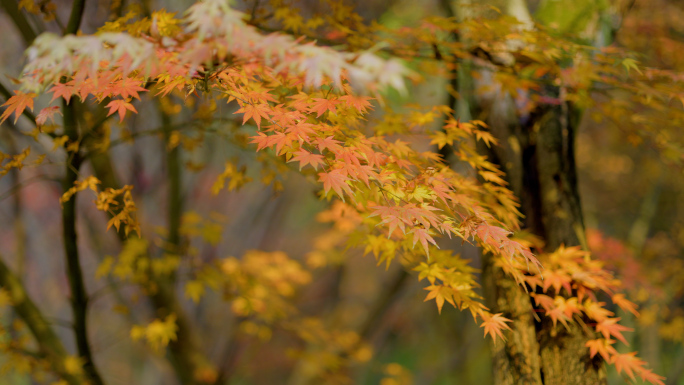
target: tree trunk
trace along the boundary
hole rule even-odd
[[[574,154],[574,138],[580,113],[568,103],[560,106],[542,107],[523,124],[518,123],[518,118],[511,113],[512,103],[500,100],[490,106],[489,123],[492,133],[500,142],[501,146],[485,150],[491,161],[499,165],[506,173],[510,187],[520,200],[521,210],[525,217],[521,227],[545,239],[545,252],[550,252],[561,246],[585,245],[583,221],[578,190]],[[483,280],[490,308],[513,320],[512,331],[505,346],[494,346],[495,385],[524,384],[567,385],[580,384],[606,384],[605,375],[600,360],[590,358],[584,342],[593,337],[579,324],[571,323],[569,327],[555,326],[547,319],[535,320],[530,296],[486,257],[483,272]]]

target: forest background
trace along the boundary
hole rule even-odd
[[[354,233],[360,228],[374,228],[388,217],[354,212],[350,183],[325,180],[324,161],[290,142],[284,155],[270,143],[252,139],[264,125],[276,126],[272,113],[255,111],[253,102],[232,94],[232,100],[203,97],[214,78],[208,66],[178,83],[168,79],[129,85],[122,104],[110,104],[117,98],[79,101],[67,91],[50,106],[52,95],[39,96],[22,117],[11,115],[24,65],[34,59],[23,54],[41,32],[90,34],[123,31],[160,42],[180,32],[180,19],[193,1],[1,1],[0,100],[7,102],[0,137],[0,232],[2,329],[0,382],[13,384],[98,382],[112,384],[228,383],[235,384],[307,383],[460,384],[517,383],[496,373],[502,359],[522,374],[531,363],[510,358],[518,336],[495,316],[515,314],[508,306],[484,301],[493,312],[477,313],[441,305],[461,301],[433,284],[445,279],[421,267],[447,259],[463,277],[471,311],[487,290],[478,273],[489,266],[468,230],[474,216],[463,215],[454,239],[422,237],[383,243],[404,227],[381,233]],[[323,71],[329,84],[310,78],[308,113],[330,121],[343,110],[354,118],[348,126],[401,140],[416,150],[444,155],[452,167],[477,184],[507,185],[517,194],[526,189],[505,159],[516,147],[502,128],[534,121],[537,106],[556,106],[575,129],[573,146],[580,210],[581,229],[571,231],[574,242],[534,237],[535,223],[525,222],[516,239],[536,253],[543,267],[536,276],[533,256],[526,257],[531,270],[515,270],[526,283],[503,286],[520,294],[524,285],[536,296],[528,306],[541,334],[553,339],[580,324],[595,329],[597,344],[579,345],[587,362],[596,363],[597,383],[619,384],[634,376],[672,385],[684,383],[684,192],[682,135],[684,7],[675,1],[362,1],[263,1],[234,2],[231,6],[264,35],[275,31],[351,53],[367,50],[385,59],[402,58],[401,65],[364,83],[373,100],[345,98],[351,109],[326,102],[335,89],[334,74]],[[621,283],[600,275],[609,289],[596,297],[624,328],[605,328],[583,301],[578,277],[560,275],[548,253],[562,244],[587,248]],[[409,198],[421,203],[435,194],[415,187],[437,172],[428,166],[408,181]],[[443,47],[418,32],[422,28],[458,44],[458,67],[450,67]],[[599,70],[614,78],[581,78],[598,70],[579,59],[592,46],[608,57]],[[465,154],[449,132],[490,158],[508,173],[506,177],[479,164],[477,152]],[[71,96],[81,125],[97,127],[91,133],[68,130],[69,109],[59,101]],[[489,205],[504,226],[516,230],[513,204]],[[556,84],[533,84],[555,70],[567,85],[550,91]],[[527,44],[549,54],[547,58],[516,55]],[[37,308],[20,307],[16,290],[25,291]],[[502,203],[508,197],[471,188],[485,204],[493,195]],[[459,35],[450,37],[450,25],[430,18],[437,16],[458,24]],[[531,69],[525,65],[549,60],[557,67]],[[542,31],[533,42],[522,37],[531,29]],[[565,108],[582,108],[576,123]],[[50,333],[33,330],[37,316]],[[531,376],[528,383],[552,383],[547,379]],[[622,361],[638,350],[641,361]],[[84,157],[74,173],[74,153]],[[110,217],[98,209],[108,201]],[[410,43],[426,43],[420,50]]]

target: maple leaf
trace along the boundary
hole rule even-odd
[[[561,287],[566,289],[567,293],[572,293],[571,285],[572,279],[564,270],[560,269],[556,270],[549,270],[544,273],[543,292],[547,292],[550,287],[554,288],[556,294],[560,294]]]
[[[420,241],[429,259],[429,251],[428,242],[439,248],[436,243],[434,239],[429,235],[429,229],[416,227],[409,232],[413,234],[413,244],[414,248],[416,244],[419,240]]]
[[[54,115],[57,113],[61,115],[60,107],[56,106],[51,106],[49,107],[43,108],[40,112],[36,117],[36,124],[40,126],[44,125],[47,121],[49,118],[54,124]]]
[[[398,227],[406,235],[405,222],[400,216],[392,215],[382,216],[383,220],[377,225],[389,224],[389,228],[388,239],[389,239],[394,231]]]
[[[567,327],[568,326],[567,322],[569,319],[565,314],[561,308],[556,307],[546,312],[546,315],[550,317],[551,318],[553,322],[553,326],[555,327],[557,323],[557,321],[560,321],[563,325]]]
[[[266,134],[262,132],[258,132],[256,136],[251,137],[251,143],[257,144],[257,152],[263,149],[271,147],[273,145],[272,140],[272,134],[271,136]]]
[[[456,306],[453,299],[454,289],[451,288],[444,285],[436,285],[434,284],[430,286],[423,289],[430,291],[424,300],[424,302],[433,299],[435,299],[438,310],[440,314],[445,301],[451,304],[455,307]]]
[[[642,368],[640,372],[638,372],[638,374],[642,380],[649,382],[652,384],[657,385],[664,385],[666,384],[662,381],[666,379],[666,378],[662,376],[656,374],[650,369]]]
[[[137,80],[129,77],[125,77],[114,84],[112,88],[113,90],[112,95],[119,95],[126,99],[132,97],[140,100],[139,92],[149,91],[143,87],[140,88],[141,80]]]
[[[488,146],[486,147],[491,147],[491,144],[498,144],[497,140],[493,135],[488,132],[479,130],[473,130],[474,133],[477,139],[482,141]]]
[[[588,299],[583,304],[584,311],[587,316],[599,322],[600,322],[613,315],[614,313],[604,308],[605,304],[604,302],[594,302]]]
[[[326,195],[331,188],[336,192],[338,196],[344,200],[343,189],[348,195],[353,196],[353,192],[350,188],[350,186],[345,182],[350,179],[345,175],[338,168],[327,173],[323,172],[318,174],[320,181],[324,183],[324,188]]]
[[[349,106],[354,108],[362,114],[366,113],[368,109],[373,109],[370,102],[373,98],[363,96],[345,95],[338,98],[345,102]]]
[[[624,337],[621,332],[624,331],[633,331],[633,329],[621,325],[617,323],[621,318],[617,317],[615,318],[607,318],[597,323],[596,327],[596,331],[603,334],[604,338],[608,338],[612,335],[613,336],[625,344],[629,345],[627,341]]]
[[[289,96],[287,97],[294,100],[295,101],[289,104],[289,105],[293,107],[294,109],[299,110],[305,110],[308,104],[309,95],[305,93],[300,91],[297,95]]]
[[[596,354],[600,354],[606,362],[610,362],[612,356],[618,352],[611,345],[615,343],[615,340],[598,338],[600,339],[589,340],[584,345],[590,349],[590,358],[593,358]]]
[[[21,91],[14,91],[16,94],[9,98],[2,106],[6,106],[6,109],[0,117],[0,124],[7,120],[12,113],[15,113],[15,118],[14,123],[16,123],[19,117],[24,111],[27,107],[33,110],[34,104],[34,98],[38,95],[34,93],[25,93]]]
[[[619,293],[612,296],[612,301],[622,309],[622,310],[627,311],[633,314],[638,317],[639,313],[636,309],[636,304],[630,301],[625,298],[624,294]]]
[[[343,142],[333,139],[333,136],[328,136],[330,137],[316,139],[316,144],[319,150],[319,151],[323,152],[326,148],[327,149],[336,154],[341,151],[343,147],[339,145]]]
[[[137,111],[133,105],[125,100],[121,99],[116,99],[118,100],[113,100],[105,107],[110,109],[110,110],[107,116],[109,116],[117,112],[118,112],[120,118],[120,122],[122,122],[125,116],[127,109],[137,114]]]
[[[295,152],[295,156],[287,162],[300,161],[300,171],[305,165],[310,164],[317,170],[318,166],[324,163],[324,157],[321,155],[312,153],[302,149],[298,150],[300,151]]]
[[[160,96],[165,96],[169,93],[173,91],[174,89],[181,90],[186,83],[186,79],[182,76],[177,76],[172,80],[170,80],[160,83],[164,85],[156,95],[157,96],[162,95]]]
[[[286,129],[286,133],[294,135],[295,137],[299,139],[300,143],[305,142],[310,143],[309,135],[313,135],[316,133],[314,129],[312,124],[304,122],[298,122],[297,124],[291,125]]]
[[[429,144],[436,144],[440,150],[447,145],[451,145],[453,142],[455,138],[448,134],[442,131],[438,131],[431,134],[429,135],[432,139]]]
[[[481,315],[483,319],[483,323],[479,326],[484,328],[484,334],[485,338],[488,334],[493,338],[495,343],[497,335],[501,340],[505,341],[505,337],[503,335],[503,330],[511,330],[509,326],[505,322],[512,322],[511,320],[506,318],[502,316],[502,313],[492,314],[486,312],[482,312]]]
[[[65,100],[68,105],[74,92],[73,82],[63,83],[58,82],[53,85],[50,90],[53,94],[53,96],[50,102],[54,101],[56,98],[61,97]]]
[[[615,367],[619,375],[623,370],[629,377],[633,379],[635,378],[634,374],[635,370],[638,374],[643,368],[646,363],[638,358],[636,356],[636,352],[630,352],[628,353],[620,353],[613,355],[612,359],[612,363]]]
[[[336,112],[336,104],[342,103],[336,98],[331,99],[319,98],[313,98],[314,102],[312,106],[309,110],[317,113],[317,118],[327,111],[334,113]]]
[[[240,113],[244,113],[243,120],[243,125],[252,117],[256,123],[259,130],[262,117],[268,120],[270,119],[269,111],[270,113],[270,105],[263,103],[260,104],[245,104],[238,110],[234,114]]]

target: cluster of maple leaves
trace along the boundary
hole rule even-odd
[[[414,114],[411,133],[427,134],[438,147],[450,146],[482,178],[482,183],[452,170],[434,151],[418,152],[404,140],[383,136],[382,127],[371,127],[369,135],[358,128],[373,108],[372,99],[382,99],[380,91],[390,86],[403,93],[405,78],[413,73],[397,59],[385,59],[370,50],[342,52],[279,33],[264,34],[247,22],[247,16],[229,7],[225,1],[207,0],[193,4],[182,20],[162,11],[137,22],[131,14],[108,24],[95,36],[40,35],[30,49],[20,89],[6,103],[0,122],[34,108],[34,99],[48,87],[53,100],[93,100],[106,106],[109,115],[117,114],[121,123],[129,113],[138,113],[133,103],[149,90],[161,98],[173,92],[235,102],[243,124],[254,122],[258,131],[250,139],[258,151],[268,151],[298,166],[300,171],[322,185],[321,197],[338,196],[343,202],[333,217],[336,222],[352,218],[364,230],[351,241],[364,246],[382,262],[390,263],[399,253],[414,259],[413,268],[430,283],[426,300],[435,300],[440,311],[445,302],[462,309],[469,309],[476,320],[480,319],[485,335],[503,339],[507,318],[489,312],[479,299],[474,270],[452,252],[439,250],[435,237],[441,234],[475,242],[498,257],[503,269],[534,291],[539,286],[544,294],[531,294],[540,309],[557,324],[567,325],[578,314],[594,321],[593,329],[603,337],[588,342],[592,358],[597,353],[633,378],[635,374],[656,385],[663,379],[650,371],[633,353],[619,353],[612,346],[616,339],[626,343],[621,333],[627,330],[596,298],[596,291],[607,292],[618,306],[637,315],[635,306],[616,291],[619,286],[605,270],[577,248],[563,248],[543,258],[544,269],[527,246],[509,237],[517,228],[518,210],[511,192],[505,186],[501,171],[476,152],[469,138],[474,137],[487,145],[497,145],[482,121],[460,122],[448,106]],[[578,54],[587,50],[569,43],[557,48],[558,41],[538,32],[521,32],[509,21],[477,29],[471,20],[465,26],[448,19],[431,19],[418,29],[404,29],[383,35],[393,54],[406,58],[422,57],[427,52],[444,61],[441,71],[452,71],[459,56],[479,60],[460,42],[447,39],[453,29],[472,33],[466,37],[500,58],[500,64],[479,63],[496,71],[501,92],[524,98],[529,108],[538,103],[560,103],[557,99],[522,91],[535,90],[554,78],[563,86],[565,100],[582,103],[587,83],[598,80],[618,87],[616,61],[599,56],[596,64]],[[109,223],[138,231],[128,188],[98,194],[98,205],[107,211],[119,195],[124,195],[124,209]],[[40,127],[60,113],[59,106],[47,106],[38,113],[36,121]],[[528,78],[511,75],[521,68],[507,69],[505,62],[526,57]],[[63,199],[87,188],[97,191],[95,179],[80,181]],[[79,151],[79,143],[70,143],[67,136],[54,138],[57,145],[71,152]],[[422,126],[440,118],[446,120],[441,131],[426,133]],[[581,57],[579,65],[564,69],[557,63],[560,57]],[[512,50],[507,42],[532,39],[536,40],[521,50]],[[246,303],[233,305],[237,312],[250,312]],[[623,60],[623,67],[639,70],[633,61]],[[229,260],[223,268],[229,273],[238,268]],[[143,339],[147,329],[139,328],[136,336]]]

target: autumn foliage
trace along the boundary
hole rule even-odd
[[[612,46],[595,48],[555,35],[540,26],[527,26],[508,16],[465,18],[431,17],[414,26],[392,29],[376,23],[366,24],[341,2],[330,1],[331,13],[304,19],[283,2],[273,1],[266,9],[243,14],[223,0],[202,0],[180,15],[161,10],[148,13],[131,11],[104,24],[94,35],[41,33],[26,51],[26,64],[13,94],[5,100],[1,121],[16,122],[24,114],[36,127],[26,135],[53,142],[51,152],[65,152],[67,165],[77,173],[58,201],[66,211],[80,194],[109,217],[106,229],[117,234],[121,242],[120,255],[101,258],[96,277],[138,285],[158,312],[147,321],[130,324],[130,339],[147,344],[154,355],[167,350],[182,383],[218,383],[226,374],[221,363],[211,362],[188,335],[192,334],[171,283],[179,282],[183,296],[196,304],[211,292],[220,293],[239,321],[240,332],[268,342],[276,329],[286,330],[306,347],[291,354],[293,359],[314,362],[311,377],[324,381],[342,381],[350,364],[368,361],[373,351],[363,336],[349,330],[334,330],[297,309],[295,298],[324,267],[339,263],[339,249],[359,249],[385,268],[399,264],[425,286],[427,302],[434,301],[440,314],[446,304],[468,312],[494,344],[503,343],[511,329],[511,320],[485,306],[476,269],[456,252],[440,246],[442,237],[476,245],[531,298],[537,317],[548,318],[555,330],[578,324],[594,337],[585,342],[591,358],[611,365],[627,378],[662,385],[664,380],[633,352],[615,346],[629,343],[615,307],[639,317],[637,305],[628,299],[617,269],[580,246],[569,245],[548,251],[541,240],[521,231],[518,199],[511,191],[501,168],[481,152],[502,143],[484,120],[463,120],[453,105],[404,104],[412,85],[432,75],[451,80],[462,65],[478,66],[472,76],[490,79],[480,94],[500,94],[518,103],[521,115],[533,115],[536,108],[572,104],[606,118],[623,119],[625,109],[651,109],[681,119],[681,74],[642,66],[629,53]],[[190,212],[177,214],[177,227],[160,236],[146,233],[131,184],[113,185],[93,169],[80,167],[117,144],[132,143],[143,135],[161,136],[168,154],[202,148],[196,138],[171,129],[175,105],[193,106],[192,121],[175,120],[182,126],[198,125],[228,138],[243,151],[258,153],[253,165],[229,159],[211,187],[212,193],[239,190],[256,178],[246,168],[260,169],[263,185],[282,190],[285,174],[299,173],[316,186],[318,197],[330,203],[318,219],[333,226],[319,237],[303,261],[278,251],[248,251],[243,255],[187,264],[190,253],[184,238],[215,246],[221,239],[219,222]],[[70,384],[107,382],[98,375],[91,354],[80,347],[75,357],[59,352],[41,357],[45,364],[33,363]],[[681,132],[669,133],[647,122],[639,131],[623,125],[633,141],[652,143],[667,163],[682,166]],[[130,132],[126,123],[154,101],[166,120],[160,131]],[[0,154],[3,175],[14,169],[39,166],[45,155],[33,147],[15,155]],[[626,96],[618,102],[588,97],[594,89]],[[16,307],[17,291],[3,278],[4,293]],[[266,17],[270,10],[278,28],[273,28]],[[38,343],[40,352],[56,348]]]

